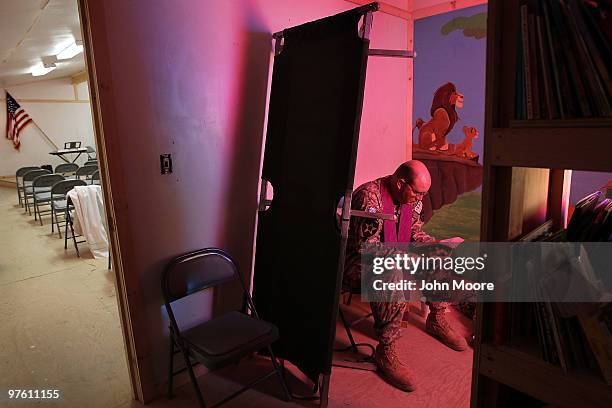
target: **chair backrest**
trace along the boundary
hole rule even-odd
[[[23,177],[23,181],[25,182],[34,180],[35,178],[40,176],[42,175],[51,174],[51,172],[47,170],[41,169],[34,169],[36,170],[31,170],[25,173]]]
[[[57,182],[65,180],[64,176],[57,174],[45,174],[35,178],[32,185],[34,189],[41,187],[49,187],[53,186]]]
[[[243,290],[246,290],[238,274],[237,266],[230,256],[222,250],[215,248],[206,248],[181,255],[173,259],[167,266],[162,277],[162,290],[165,302],[168,306],[172,302],[208,288],[237,279],[241,282]]]
[[[64,163],[57,166],[56,167],[54,172],[58,174],[64,174],[73,173],[77,171],[79,167],[76,163]]]
[[[37,170],[41,168],[34,166],[27,166],[29,167],[25,167],[19,168],[16,172],[16,184],[18,188],[22,187],[23,185],[21,181],[21,180],[26,173],[33,170]]]
[[[96,165],[85,165],[87,166],[80,167],[76,172],[76,176],[79,177],[85,176],[89,176],[96,172],[98,170],[98,166]]]
[[[94,181],[100,181],[100,171],[98,170],[92,174],[91,181],[92,179],[92,185]]]
[[[27,166],[29,167],[25,167],[19,168],[16,172],[16,176],[17,178],[22,177],[28,172],[34,170],[39,170],[40,168],[41,167],[33,166]]]
[[[76,180],[72,179],[70,180],[64,180],[58,182],[52,186],[51,193],[52,197],[59,196],[65,197],[68,191],[72,190],[76,186],[85,186],[88,184],[83,180]],[[58,198],[60,197],[55,197]]]
[[[89,160],[84,163],[84,166],[98,166],[98,164],[97,160]]]
[[[93,161],[97,158],[97,154],[94,148],[90,146],[86,146],[87,152],[86,151],[88,159],[89,160]]]

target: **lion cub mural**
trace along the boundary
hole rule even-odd
[[[477,156],[476,152],[472,151],[473,145],[473,139],[477,138],[480,132],[474,127],[463,126],[463,131],[465,135],[464,140],[460,143],[456,145],[453,153],[457,156],[466,158],[471,159]]]

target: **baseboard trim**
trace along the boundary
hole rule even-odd
[[[4,187],[15,188],[16,188],[16,185],[15,176],[0,176],[0,186]]]

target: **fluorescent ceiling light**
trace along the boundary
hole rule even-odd
[[[48,64],[48,66],[46,66],[41,63],[38,64],[34,66],[33,66],[31,70],[31,74],[34,76],[40,76],[45,75],[50,72],[57,68],[56,67],[55,64]]]
[[[79,42],[74,42],[58,54],[57,55],[57,59],[62,60],[66,59],[70,59],[72,58],[83,51],[83,46],[81,41],[77,41]]]

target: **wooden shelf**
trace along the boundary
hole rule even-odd
[[[517,60],[517,48],[521,30],[520,9],[525,0],[489,0],[487,22],[487,57],[484,152],[484,177],[482,191],[481,240],[504,241],[513,240],[547,221],[552,219],[552,228],[564,228],[571,186],[570,170],[612,172],[612,118],[591,118],[548,120],[515,120],[517,69],[522,69]],[[487,408],[500,405],[507,406],[513,395],[512,389],[535,398],[553,407],[612,407],[612,386],[606,385],[596,372],[566,372],[560,367],[546,363],[541,356],[541,346],[527,339],[523,344],[522,339],[512,346],[492,346],[503,341],[503,334],[508,327],[507,313],[509,305],[504,303],[479,303],[477,313],[471,408]]]
[[[512,348],[503,346],[497,347],[483,342],[480,351],[481,355],[479,369],[479,373],[496,381],[507,385],[517,390],[530,395],[548,404],[561,407],[609,407],[609,403],[612,399],[612,386],[605,384],[597,375],[566,373],[559,367],[547,363],[539,358]]]
[[[612,152],[609,147],[612,143],[612,128],[596,126],[586,127],[546,127],[533,126],[529,127],[493,128],[486,143],[485,156],[486,164],[496,166],[529,167],[597,171],[612,172]]]

